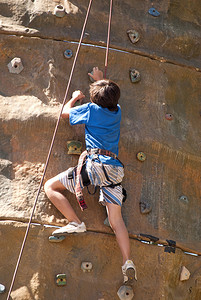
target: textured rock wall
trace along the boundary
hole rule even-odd
[[[200,41],[200,1],[156,1],[152,4],[160,13],[160,17],[153,17],[147,12],[152,5],[151,1],[119,1],[115,0],[113,8],[108,76],[120,85],[122,93],[120,104],[122,108],[122,117],[120,147],[120,158],[125,164],[125,175],[124,184],[129,196],[123,207],[123,215],[130,235],[132,254],[138,270],[138,281],[134,289],[135,299],[197,299],[201,297],[200,275],[200,257],[187,255],[178,247],[175,253],[166,253],[162,247],[140,243],[135,237],[141,233],[157,236],[163,244],[166,239],[176,241],[179,247],[201,253],[200,233],[201,211],[200,175],[201,167],[200,133],[201,52]],[[52,136],[63,98],[73,59],[65,59],[63,54],[66,49],[71,49],[75,53],[86,11],[88,1],[28,1],[0,0],[0,185],[0,224],[1,246],[0,281],[8,290],[25,230],[43,171]],[[12,294],[12,299],[48,299],[105,300],[118,299],[116,293],[121,283],[121,257],[112,230],[103,224],[106,217],[105,209],[97,204],[98,196],[86,196],[89,209],[82,214],[73,195],[66,194],[80,217],[86,222],[89,232],[82,236],[69,237],[61,243],[51,244],[47,239],[53,229],[43,225],[63,225],[65,221],[62,216],[50,203],[42,190],[38,201],[30,231]],[[90,82],[87,73],[96,65],[103,69],[104,63],[109,5],[109,1],[94,1],[88,22],[83,44],[81,48],[70,89],[69,98],[74,89],[81,89],[88,97],[88,86]],[[47,171],[46,179],[77,163],[78,156],[67,154],[66,142],[70,140],[79,140],[84,144],[84,130],[82,126],[70,127],[67,121],[61,121]],[[7,66],[14,57],[20,57],[24,68],[20,74],[11,74]],[[59,273],[67,273],[67,287],[57,287],[54,281],[54,276]],[[183,282],[179,281],[180,271],[184,264],[191,273],[190,280]],[[67,13],[62,19],[54,16],[54,9],[57,4],[63,4]],[[140,71],[141,81],[132,84],[129,75],[130,68]],[[127,30],[136,30],[141,38],[134,45],[128,37]],[[89,273],[83,273],[80,266],[83,261],[92,261],[93,271]],[[136,159],[136,154],[141,151],[146,154],[146,160],[142,162]],[[151,209],[149,213],[143,214],[145,206]],[[2,294],[1,298],[6,300],[6,294]]]

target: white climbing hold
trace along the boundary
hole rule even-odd
[[[2,284],[0,284],[0,294],[5,292],[6,289],[4,285]]]
[[[10,63],[7,65],[10,73],[12,73],[19,74],[23,69],[24,68],[22,64],[21,58],[17,58],[17,57],[13,59],[12,59]]]
[[[82,262],[81,267],[81,268],[83,271],[84,272],[90,272],[92,269],[92,263],[90,262]]]
[[[134,295],[132,287],[123,285],[123,286],[120,287],[117,293],[117,294],[120,299],[121,300],[132,300]]]
[[[65,7],[64,9],[63,5],[60,4],[56,6],[54,10],[54,15],[61,18],[65,16],[66,12],[65,11]]]
[[[190,273],[188,269],[184,266],[182,266],[180,276],[180,281],[184,281],[189,279],[190,275]]]

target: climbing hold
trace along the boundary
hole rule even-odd
[[[82,262],[81,267],[81,268],[83,271],[84,272],[90,272],[92,269],[92,263],[90,262]]]
[[[167,120],[172,120],[173,119],[173,115],[171,114],[166,114],[165,117]]]
[[[69,141],[67,142],[68,154],[76,154],[80,155],[81,153],[82,147],[82,143],[78,141]]]
[[[66,274],[57,274],[55,278],[56,283],[58,286],[62,286],[66,285]]]
[[[4,293],[6,289],[4,285],[2,284],[0,284],[0,294]]]
[[[179,200],[185,203],[188,203],[189,202],[187,196],[184,196],[184,195],[180,197]]]
[[[131,286],[126,286],[124,285],[120,287],[117,293],[118,297],[119,295],[120,300],[130,300],[132,299],[134,295],[133,290]]]
[[[188,269],[184,266],[182,266],[180,276],[180,281],[184,281],[189,279],[190,275],[190,273]]]
[[[65,236],[49,236],[49,241],[52,242],[56,243],[61,242],[65,239]]]
[[[149,14],[156,17],[160,16],[160,13],[154,8],[150,8],[149,10]]]
[[[145,153],[141,152],[137,153],[137,158],[138,160],[143,162],[144,161],[146,160],[146,156]]]
[[[127,34],[130,40],[133,44],[139,41],[140,37],[139,33],[137,31],[133,30],[129,30],[128,29]]]
[[[70,59],[73,55],[73,54],[72,50],[68,49],[64,51],[64,56],[65,58]]]
[[[66,12],[65,14],[65,7],[64,9],[63,5],[60,4],[56,6],[54,10],[54,15],[61,18],[65,16]]]
[[[139,71],[138,71],[135,69],[130,69],[129,71],[130,75],[130,79],[132,83],[134,83],[139,82],[141,78],[140,75]]]
[[[141,214],[147,214],[151,212],[152,208],[150,204],[149,203],[141,202],[139,203],[140,209]]]
[[[107,217],[104,222],[104,225],[108,226],[109,228],[110,226],[110,225],[108,217]]]
[[[10,73],[12,73],[19,74],[23,69],[24,68],[22,64],[21,58],[17,58],[17,57],[13,59],[12,59],[10,63],[7,65]]]

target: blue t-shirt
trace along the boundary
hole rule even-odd
[[[85,135],[86,149],[96,148],[108,150],[118,155],[118,144],[120,136],[121,107],[118,105],[118,111],[111,111],[107,108],[103,108],[94,103],[88,103],[80,106],[74,107],[70,109],[69,120],[71,125],[81,124],[85,124]],[[99,158],[102,163],[115,165],[118,166],[122,166],[119,161],[108,156],[104,156],[100,155]]]

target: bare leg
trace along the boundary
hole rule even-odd
[[[46,182],[44,186],[45,192],[47,196],[49,199],[60,212],[66,217],[69,222],[73,222],[72,221],[79,223],[77,224],[81,224],[81,222],[79,218],[78,218],[66,197],[62,194],[62,191],[66,190],[66,189],[63,185],[58,179],[58,177],[54,177]]]
[[[126,261],[126,260],[130,259],[130,245],[128,233],[127,229],[122,218],[121,209],[122,208],[118,205],[107,203],[107,211],[110,224],[116,236],[117,242],[118,244],[123,257],[123,265]]]

